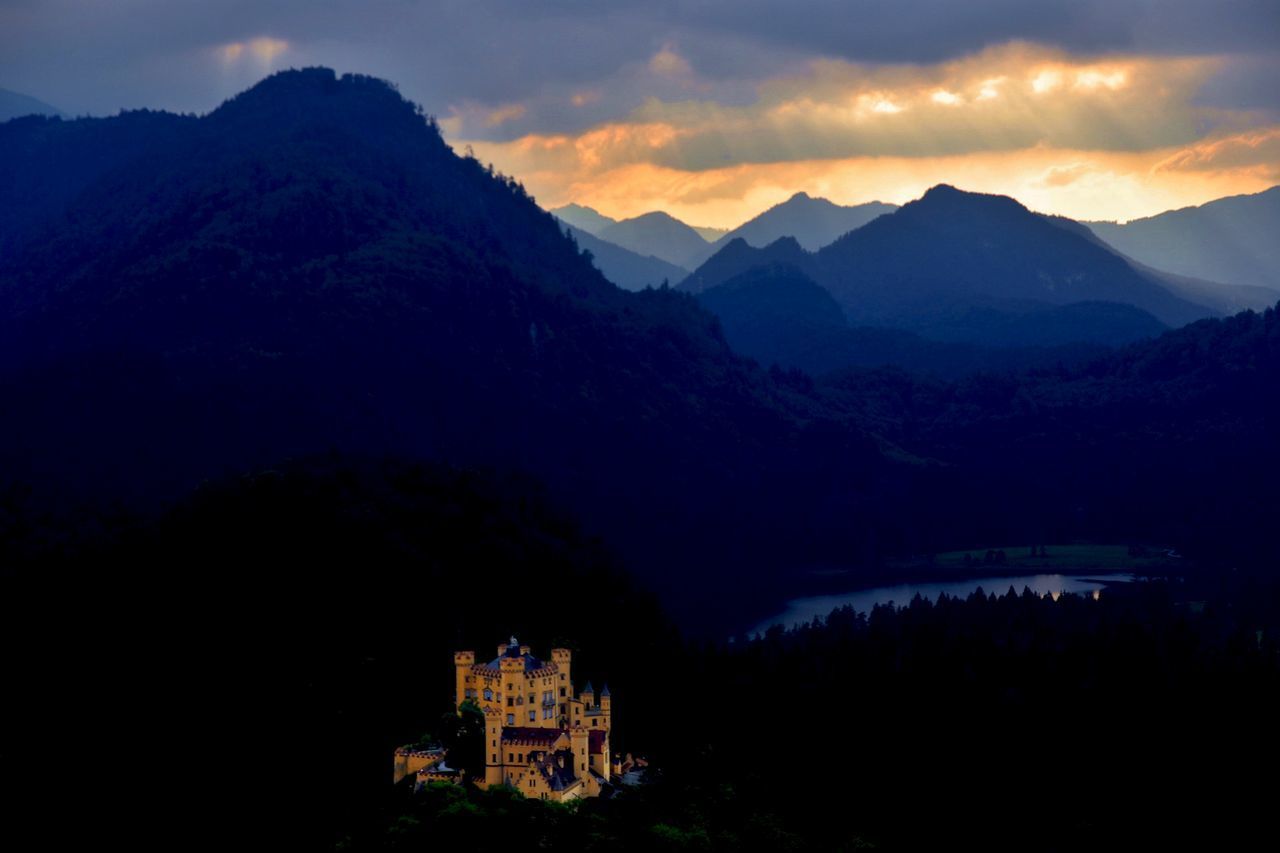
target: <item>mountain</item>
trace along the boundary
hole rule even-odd
[[[709,255],[709,245],[697,231],[679,220],[663,212],[655,211],[631,219],[623,220],[603,228],[596,236],[643,256],[655,256],[675,265],[693,269]]]
[[[93,120],[23,119],[0,126],[0,221],[16,224],[0,246],[0,465],[5,484],[32,488],[61,504],[105,499],[145,510],[182,496],[205,480],[333,451],[520,471],[543,482],[551,499],[642,567],[647,584],[672,590],[690,613],[725,598],[724,578],[757,564],[759,582],[740,593],[766,598],[769,572],[800,552],[845,553],[874,519],[855,510],[862,489],[888,466],[875,441],[857,429],[829,428],[809,387],[779,380],[731,352],[715,319],[686,294],[659,290],[628,293],[608,282],[518,184],[453,153],[430,120],[381,80],[310,69],[277,74],[202,117],[140,112]],[[814,526],[818,508],[843,520]]]
[[[877,217],[897,210],[896,205],[873,202],[850,206],[837,205],[825,199],[812,197],[801,191],[788,200],[769,209],[729,232],[716,243],[716,251],[738,237],[754,247],[763,247],[783,237],[793,237],[806,251],[816,251],[845,234],[863,226]]]
[[[616,224],[618,220],[603,215],[591,208],[573,203],[549,210],[553,215],[572,226],[595,236],[606,227]]]
[[[890,366],[952,378],[978,372],[1001,372],[1079,364],[1106,351],[1107,345],[1159,335],[1165,327],[1137,308],[1107,303],[1081,303],[1040,311],[1011,320],[1000,314],[992,318],[988,337],[1007,341],[1004,347],[934,341],[906,331],[872,327],[851,327],[832,295],[793,266],[777,265],[750,269],[698,294],[699,302],[720,319],[727,340],[735,350],[767,364],[799,369],[816,376],[846,369]],[[1117,315],[1109,325],[1107,315]]]
[[[700,293],[723,284],[734,278],[757,268],[781,270],[786,269],[805,271],[814,269],[813,256],[804,250],[795,238],[790,236],[780,238],[761,248],[752,247],[742,238],[735,238],[727,242],[712,256],[679,284],[679,289],[693,293]]]
[[[1216,312],[1174,294],[1165,279],[1118,256],[1076,224],[1036,215],[1011,198],[967,193],[942,184],[891,214],[881,216],[811,255],[797,245],[775,244],[758,250],[735,240],[683,282],[680,288],[697,292],[753,267],[790,263],[832,293],[853,325],[900,328],[939,340],[1023,346],[1038,339],[1046,345],[1074,341],[1117,344],[1148,336],[1163,326],[1178,326]],[[1076,303],[1085,303],[1068,313],[1045,313]],[[1138,311],[1109,308],[1102,303],[1127,304]]]
[[[6,121],[13,118],[30,115],[38,115],[56,117],[64,115],[58,109],[33,97],[5,89],[0,89],[0,122]]]
[[[591,253],[594,264],[610,281],[627,290],[640,290],[647,286],[659,286],[664,283],[678,283],[690,274],[688,270],[652,256],[645,257],[594,236],[588,232],[565,223],[566,232],[573,237],[580,249]]]
[[[1100,238],[1120,251],[1145,264],[1180,275],[1213,281],[1267,288],[1280,293],[1280,244],[1275,237],[1280,231],[1280,185],[1260,193],[1223,198],[1197,207],[1189,207],[1119,224],[1112,222],[1085,222]]]

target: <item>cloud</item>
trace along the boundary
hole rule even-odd
[[[1274,176],[1280,175],[1280,127],[1268,127],[1203,141],[1178,151],[1171,156],[1160,161],[1154,168],[1156,172],[1255,170]]]
[[[275,67],[321,65],[385,77],[436,116],[450,140],[476,149],[547,197],[614,204],[617,211],[668,204],[652,188],[671,193],[670,205],[704,205],[728,224],[741,213],[798,189],[854,195],[849,176],[900,196],[944,164],[992,189],[1001,170],[981,171],[1001,159],[1025,165],[1005,183],[1074,210],[1087,198],[1121,214],[1173,198],[1175,181],[1188,199],[1226,180],[1256,181],[1278,162],[1268,141],[1250,145],[1242,135],[1280,123],[1280,5],[1274,0],[895,0],[811,0],[786,5],[779,0],[470,0],[466,3],[411,0],[127,0],[5,0],[0,3],[0,81],[78,115],[144,106],[190,112],[207,112]],[[1096,169],[1063,184],[1077,162]],[[868,169],[878,162],[894,177],[881,181]],[[620,179],[616,192],[603,187],[608,178]]]
[[[627,115],[576,133],[574,151],[594,167],[607,168],[641,162],[688,171],[723,168],[728,165],[867,156],[933,157],[1044,146],[1066,149],[1132,151],[1190,144],[1202,137],[1206,127],[1239,125],[1247,120],[1226,111],[1198,108],[1191,103],[1194,93],[1220,62],[1215,59],[1115,56],[1081,59],[1039,47],[1019,44],[990,49],[974,56],[938,65],[864,66],[830,60],[813,61],[800,73],[768,80],[757,87],[754,101],[729,105],[712,98],[649,98]],[[494,140],[493,157],[506,168],[503,140]],[[512,144],[511,150],[550,150]]]
[[[691,74],[692,70],[689,62],[678,54],[668,45],[653,55],[648,64],[649,70],[656,74],[666,76],[685,76]]]
[[[1093,172],[1089,164],[1079,163],[1073,163],[1068,165],[1054,166],[1047,170],[1039,182],[1039,185],[1047,188],[1067,186],[1076,182]]]
[[[217,47],[216,52],[225,64],[232,65],[245,61],[252,61],[262,69],[270,69],[275,59],[288,51],[289,45],[287,41],[267,36],[259,36],[247,40],[230,42]]]

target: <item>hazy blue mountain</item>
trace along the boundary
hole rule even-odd
[[[592,208],[574,203],[571,203],[558,208],[551,209],[550,212],[561,220],[578,229],[596,235],[605,228],[611,225],[616,224],[618,220],[605,216],[596,211]]]
[[[793,237],[806,251],[817,251],[843,235],[864,225],[881,215],[895,211],[898,205],[875,202],[849,206],[838,205],[826,199],[809,197],[805,192],[800,192],[729,232],[715,246],[717,251],[733,239],[741,238],[750,246],[763,247],[783,237]]]
[[[1122,225],[1112,222],[1085,222],[1102,239],[1124,254],[1160,270],[1209,281],[1264,287],[1280,293],[1280,185],[1257,194],[1236,196],[1135,220]]]
[[[664,212],[657,211],[621,221],[603,228],[596,236],[642,255],[652,255],[675,265],[693,269],[705,259],[709,252],[709,244],[698,232],[686,224]]]
[[[37,115],[58,117],[64,115],[61,111],[46,103],[30,96],[5,89],[0,89],[0,122],[6,121],[13,118],[30,115]]]
[[[829,291],[855,326],[881,326],[904,329],[937,339],[1020,346],[1029,343],[1057,344],[1068,341],[1122,343],[1151,335],[1164,326],[1177,326],[1217,312],[1175,295],[1161,277],[1122,258],[1076,223],[1036,215],[1011,198],[969,193],[942,184],[892,214],[881,216],[813,254],[807,253],[797,244],[779,242],[760,250],[734,240],[680,285],[696,293],[754,267],[790,263]],[[1067,312],[1044,313],[1076,303],[1086,303]],[[1108,303],[1130,306],[1138,311],[1104,306]]]
[[[652,256],[643,256],[597,237],[566,222],[564,226],[567,233],[573,237],[581,249],[591,252],[594,264],[610,281],[627,290],[640,290],[647,286],[659,286],[665,282],[673,286],[689,275],[688,270]]]
[[[1001,342],[1002,346],[929,340],[908,331],[875,327],[851,327],[837,301],[824,289],[792,265],[777,264],[752,268],[698,294],[698,301],[718,316],[731,347],[764,363],[797,368],[816,375],[857,367],[894,366],[950,378],[980,371],[991,372],[1076,364],[1105,352],[1108,347],[1158,335],[1166,328],[1140,309],[1111,303],[1081,303],[1032,311],[1016,316],[998,312],[970,317],[971,327],[984,328],[987,339]]]
[[[1189,277],[1154,268],[1137,260],[1103,240],[1086,224],[1058,216],[1045,216],[1049,221],[1084,237],[1127,260],[1131,266],[1154,279],[1171,292],[1189,301],[1206,306],[1223,315],[1228,315],[1247,310],[1261,311],[1273,306],[1280,294],[1270,288],[1252,285],[1232,284]]]

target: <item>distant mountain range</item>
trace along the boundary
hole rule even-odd
[[[849,206],[842,206],[821,198],[815,198],[800,192],[727,233],[713,247],[717,251],[735,239],[742,238],[749,246],[762,247],[784,237],[794,238],[802,248],[810,252],[817,251],[847,233],[863,226],[879,216],[898,210],[897,205],[874,202]]]
[[[688,225],[665,213],[652,213],[622,221],[605,216],[586,206],[570,204],[549,211],[571,226],[597,239],[593,242],[580,240],[586,248],[590,242],[600,270],[621,286],[633,289],[638,282],[649,283],[657,271],[642,262],[644,258],[657,258],[680,269],[679,275],[671,276],[671,270],[660,271],[674,282],[680,280],[735,239],[741,239],[751,246],[762,247],[783,237],[795,238],[804,248],[814,251],[883,214],[896,210],[897,206],[874,202],[851,206],[842,206],[802,193],[798,194],[732,230]],[[626,250],[624,254],[613,251],[603,243]]]
[[[561,207],[550,209],[551,213],[569,225],[593,235],[597,235],[605,228],[611,225],[617,224],[618,220],[603,215],[592,208],[571,203]]]
[[[741,240],[733,240],[679,286],[698,294],[757,268],[793,268],[830,292],[853,325],[904,329],[936,340],[1014,346],[1080,343],[1121,344],[1202,318],[1228,312],[1241,296],[1239,290],[1169,276],[1121,257],[1076,222],[1034,214],[1011,198],[970,193],[940,184],[918,200],[849,233],[815,253],[808,252],[795,240],[783,239],[758,249]],[[1260,295],[1250,307],[1264,307],[1269,301]]]
[[[1226,198],[1197,207],[1172,211],[1121,225],[1111,222],[1076,223],[1062,217],[1046,217],[1062,226],[1096,238],[1145,275],[1159,279],[1164,287],[1185,300],[1225,314],[1268,307],[1280,294],[1280,243],[1272,236],[1280,231],[1280,186],[1258,194]],[[567,223],[609,242],[602,232],[614,226],[624,226],[611,232],[615,244],[625,240],[634,255],[660,258],[687,271],[698,268],[739,238],[749,247],[764,248],[785,237],[793,239],[800,249],[814,253],[881,216],[896,211],[899,206],[877,202],[844,206],[801,192],[732,230],[690,227],[667,215],[641,217],[642,222],[621,223],[584,206],[570,204],[552,211]],[[640,274],[632,257],[611,252],[597,244],[598,267],[627,288],[656,274],[642,266]],[[690,239],[690,230],[711,243],[703,248]],[[664,234],[675,235],[676,248],[663,247]],[[758,261],[735,262],[739,272]],[[696,290],[697,276],[688,285]]]
[[[1280,209],[1280,185],[1260,193],[1223,198],[1197,207],[1189,207],[1131,221],[1123,225],[1112,222],[1085,222],[1105,242],[1140,262],[1181,275],[1229,283],[1265,287],[1280,294]]]
[[[688,275],[688,270],[653,256],[644,256],[599,238],[588,232],[565,222],[564,227],[567,233],[574,238],[580,249],[590,252],[595,266],[611,281],[626,290],[639,290],[647,286],[676,285]]]
[[[5,89],[0,89],[0,122],[6,121],[13,118],[29,115],[61,116],[64,114],[56,108],[44,102],[30,96]]]

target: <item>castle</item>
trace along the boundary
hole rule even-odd
[[[478,707],[485,717],[485,779],[473,781],[486,787],[506,785],[521,791],[526,797],[559,802],[600,795],[623,769],[621,763],[610,758],[611,698],[607,685],[597,696],[590,683],[575,694],[571,674],[571,651],[561,648],[552,649],[550,661],[539,660],[513,637],[497,647],[497,658],[477,664],[474,651],[455,651],[455,708],[468,701]],[[443,748],[418,749],[405,747],[395,751],[394,781],[416,774],[418,784],[434,781],[461,781],[459,770],[447,766]]]

